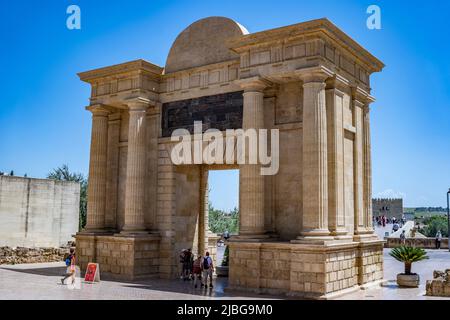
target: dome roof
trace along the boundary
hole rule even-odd
[[[233,38],[248,34],[248,31],[238,23],[228,18],[222,17],[208,17],[195,22],[188,27],[178,35],[171,48],[166,63],[165,74],[196,67],[235,59],[239,56],[227,47],[227,40]]]

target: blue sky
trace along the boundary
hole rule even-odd
[[[181,31],[191,23],[206,16],[227,16],[241,23],[251,32],[255,32],[322,17],[328,18],[387,65],[383,72],[372,76],[373,95],[378,99],[372,106],[373,186],[374,195],[403,195],[405,206],[445,206],[445,191],[450,187],[450,42],[447,23],[450,19],[450,3],[446,1],[411,2],[407,1],[264,1],[160,1],[140,0],[116,1],[95,0],[21,1],[4,2],[0,14],[0,58],[2,98],[0,106],[0,172],[13,170],[17,176],[27,173],[29,177],[44,177],[49,170],[66,162],[72,170],[88,174],[91,115],[83,109],[88,103],[89,87],[78,80],[77,72],[141,58],[163,66],[172,42]],[[227,209],[237,204],[237,175],[220,172],[211,175],[212,201],[216,206]],[[71,3],[81,7],[82,30],[67,30],[66,25],[66,9]],[[366,26],[366,9],[371,3],[381,7],[382,30],[369,30]]]

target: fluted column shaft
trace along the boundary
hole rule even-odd
[[[105,227],[105,214],[106,192],[106,179],[107,157],[108,127],[108,110],[100,106],[97,106],[89,108],[92,113],[92,130],[91,141],[90,160],[89,173],[88,196],[88,206],[86,230],[91,231],[102,231]]]
[[[301,234],[301,238],[316,237],[327,237],[330,233],[328,229],[328,192],[327,169],[327,127],[326,114],[325,79],[306,78],[303,85],[304,91],[303,120],[303,171],[302,175],[303,191],[303,225]]]
[[[363,149],[364,157],[364,207],[365,225],[368,231],[373,231],[372,212],[372,177],[371,154],[371,146],[370,123],[370,110],[369,106],[365,106],[363,110],[363,132],[364,140],[363,144],[364,150]]]
[[[248,154],[249,148],[247,147],[245,152],[246,156],[246,164],[240,166],[240,236],[255,238],[265,237],[265,231],[264,188],[264,177],[261,173],[261,168],[260,164],[248,164]],[[256,130],[264,128],[264,95],[263,91],[267,84],[260,79],[256,79],[243,83],[244,90],[243,123],[243,130],[254,129]]]
[[[145,233],[145,222],[144,209],[145,199],[146,145],[146,113],[148,104],[140,102],[129,102],[129,125],[128,140],[127,163],[126,189],[125,194],[125,222],[121,232],[125,233]]]

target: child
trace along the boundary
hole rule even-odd
[[[64,286],[65,283],[65,280],[70,277],[73,277],[72,282],[74,281],[75,271],[75,250],[74,248],[70,248],[70,253],[65,260],[66,264],[67,268],[68,266],[67,272],[63,278],[62,277],[61,282]]]

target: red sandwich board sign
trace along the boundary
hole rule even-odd
[[[87,267],[86,273],[85,276],[85,282],[89,282],[92,283],[96,282],[100,282],[100,275],[99,264],[95,263],[89,263]]]

